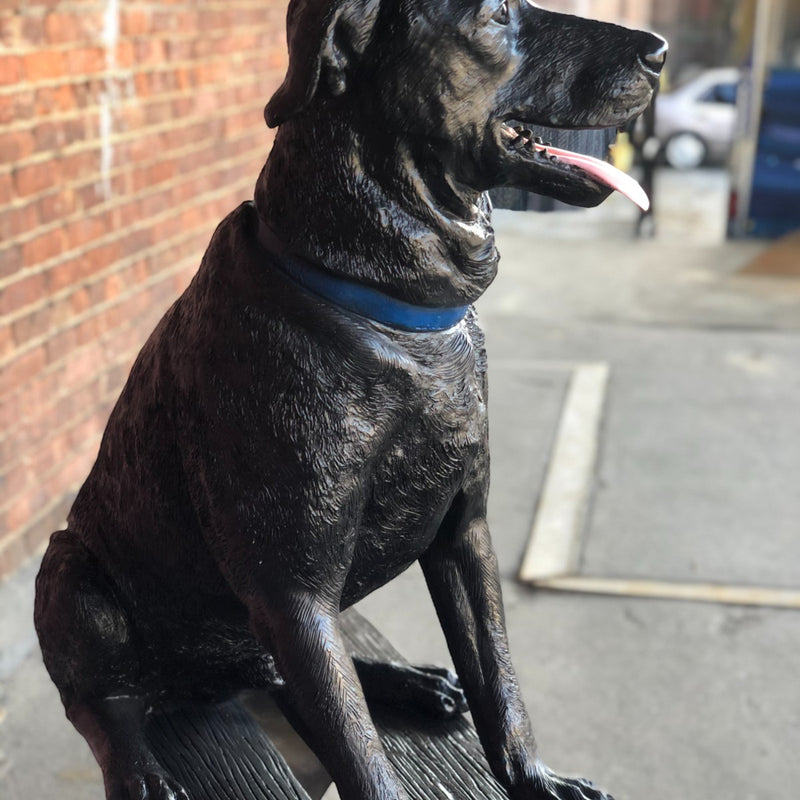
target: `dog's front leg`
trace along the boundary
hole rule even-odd
[[[471,500],[464,493],[457,498],[433,545],[420,561],[458,673],[464,687],[475,724],[492,771],[514,800],[612,800],[587,781],[557,777],[537,759],[535,741],[510,658],[496,557],[491,545],[483,500]]]
[[[251,624],[256,634],[271,650],[286,681],[286,688],[282,695],[282,705],[288,705],[293,719],[331,775],[343,800],[400,800],[406,797],[382,747],[378,734],[372,722],[352,660],[348,653],[339,628],[339,604],[337,599],[319,597],[303,590],[285,593],[276,603],[259,601],[251,611]]]

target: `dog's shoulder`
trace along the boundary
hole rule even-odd
[[[252,201],[245,201],[233,210],[219,223],[212,236],[202,260],[198,272],[189,288],[189,294],[202,294],[211,291],[214,297],[224,299],[232,294],[237,294],[241,292],[252,293],[255,288],[254,279],[259,254],[255,234],[258,224],[257,213]],[[224,290],[224,294],[220,294],[220,290]]]

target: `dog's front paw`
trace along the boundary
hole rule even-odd
[[[542,764],[538,763],[532,777],[524,783],[509,790],[509,794],[512,800],[615,800],[612,796],[606,793],[587,780],[578,778],[566,778],[558,776]]]
[[[148,771],[134,772],[123,778],[109,781],[107,789],[107,800],[190,800],[188,793],[177,781],[160,771]]]

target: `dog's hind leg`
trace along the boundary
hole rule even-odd
[[[458,677],[449,669],[440,667],[415,665],[393,662],[381,662],[354,657],[354,664],[367,701],[418,712],[436,719],[449,719],[468,711],[467,702]]]
[[[59,691],[69,719],[88,742],[102,770],[108,800],[188,800],[186,793],[159,765],[144,739],[144,723],[148,702],[140,681],[140,667],[128,620],[96,561],[72,531],[61,531],[53,534],[37,578],[34,619],[46,667]]]

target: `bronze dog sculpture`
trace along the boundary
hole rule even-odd
[[[219,224],[195,278],[145,343],[108,423],[96,463],[70,511],[68,528],[53,535],[37,581],[35,619],[46,666],[59,689],[69,718],[93,748],[111,800],[186,798],[186,793],[151,754],[142,734],[146,713],[158,704],[227,696],[247,686],[274,690],[317,752],[346,800],[388,800],[405,796],[370,719],[363,692],[392,678],[392,671],[352,663],[339,633],[338,614],[419,559],[492,771],[514,800],[606,798],[588,782],[557,777],[540,763],[508,652],[497,569],[486,522],[488,479],[485,352],[472,304],[493,280],[498,263],[486,189],[510,184],[580,205],[596,205],[617,188],[636,196],[622,175],[598,161],[546,147],[522,128],[526,123],[566,128],[620,127],[647,107],[666,53],[665,42],[653,35],[546,11],[523,0],[292,0],[288,18],[290,64],[287,77],[266,108],[267,123],[280,128],[254,196]],[[418,671],[406,686],[407,702],[438,697],[442,714],[460,710],[460,689],[445,673]]]

